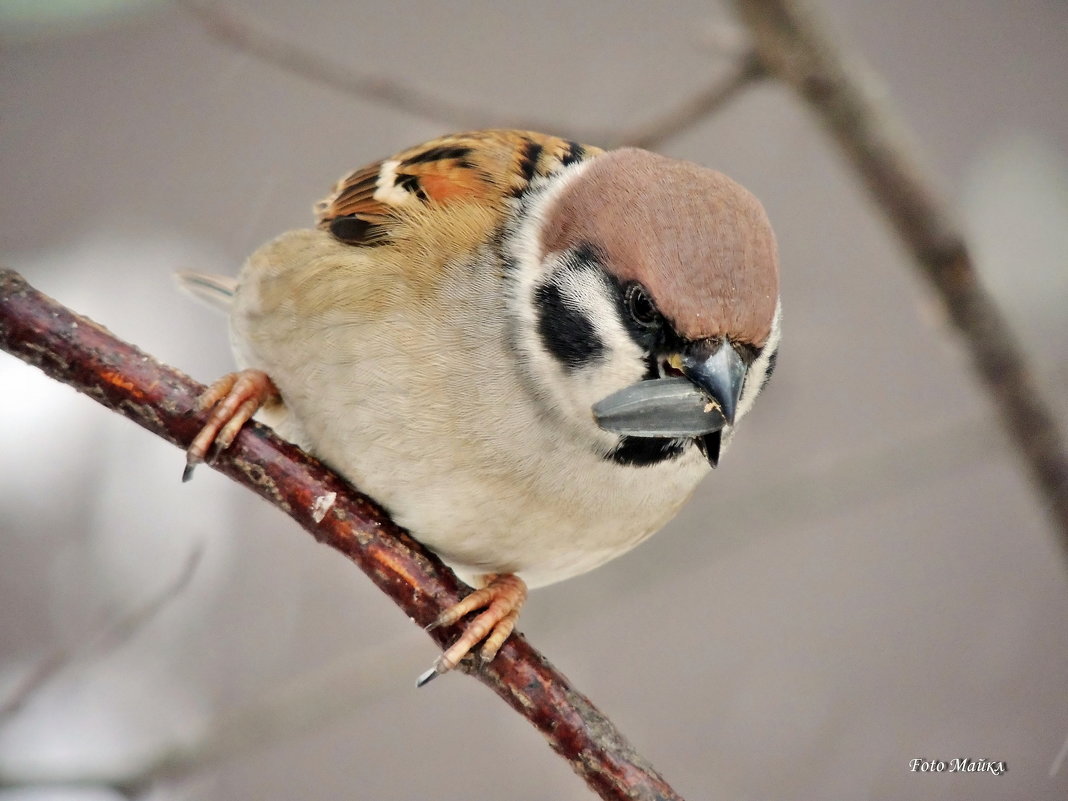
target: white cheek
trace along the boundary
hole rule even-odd
[[[568,386],[568,393],[576,406],[586,409],[609,394],[642,379],[645,373],[644,353],[628,334],[619,318],[612,292],[605,278],[590,269],[569,274],[559,286],[568,305],[583,312],[593,326],[595,334],[603,348],[601,356],[592,363],[576,370],[568,371],[557,365],[557,371]]]
[[[593,421],[592,406],[608,395],[642,379],[646,370],[642,350],[631,338],[619,320],[613,292],[604,276],[594,268],[574,269],[562,264],[559,258],[550,257],[546,261],[552,274],[551,280],[567,307],[584,318],[592,327],[592,334],[600,345],[598,353],[585,363],[569,367],[548,349],[539,331],[539,310],[534,299],[541,283],[532,285],[525,307],[524,318],[517,331],[517,342],[534,391],[546,407],[607,449],[616,443],[616,436],[600,430]],[[552,263],[559,269],[552,270]]]
[[[781,299],[777,305],[776,310],[768,340],[763,349],[760,356],[754,361],[748,372],[737,410],[735,424],[752,408],[763,386],[770,363],[771,355],[777,351],[781,338]]]
[[[554,179],[550,185],[530,202],[520,223],[508,238],[505,245],[507,253],[515,263],[511,284],[513,289],[510,300],[513,312],[526,324],[535,324],[533,317],[533,307],[530,302],[536,286],[549,268],[542,263],[541,244],[541,235],[547,211],[560,192],[588,168],[590,160],[572,165]],[[539,184],[544,184],[544,179],[536,179],[531,191],[537,191]]]
[[[560,254],[542,254],[540,240],[546,212],[559,192],[586,169],[590,162],[582,162],[569,167],[563,174],[553,179],[541,195],[531,200],[521,221],[506,240],[506,254],[512,259],[509,304],[515,323],[515,344],[528,388],[539,398],[544,407],[568,421],[573,430],[594,439],[607,449],[615,443],[616,437],[600,430],[593,421],[591,407],[607,395],[641,379],[646,371],[641,350],[628,334],[620,321],[606,278],[593,269],[568,269],[561,263]],[[558,273],[552,278],[567,305],[581,312],[592,325],[603,349],[599,358],[580,367],[568,368],[548,351],[539,333],[539,310],[535,299],[538,288],[548,280],[550,273]]]

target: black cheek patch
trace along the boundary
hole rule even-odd
[[[605,348],[590,322],[582,312],[568,305],[555,284],[550,283],[537,288],[535,296],[538,312],[538,333],[545,347],[568,369],[579,369],[603,357]]]

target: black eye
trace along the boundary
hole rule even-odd
[[[644,328],[656,328],[660,322],[660,316],[653,302],[644,287],[637,283],[631,283],[625,290],[625,300],[628,311],[634,321]]]

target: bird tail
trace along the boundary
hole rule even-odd
[[[197,300],[215,309],[228,313],[238,284],[235,278],[187,271],[176,272],[174,277],[180,289]]]

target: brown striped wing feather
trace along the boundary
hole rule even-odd
[[[513,130],[487,130],[445,136],[406,150],[392,157],[356,170],[338,183],[331,195],[316,206],[319,227],[331,231],[339,240],[358,245],[380,244],[388,235],[389,225],[401,209],[412,204],[447,204],[460,201],[476,202],[505,214],[508,200],[521,194],[536,177],[550,175],[568,165],[602,153],[600,149],[560,138],[534,132]]]

